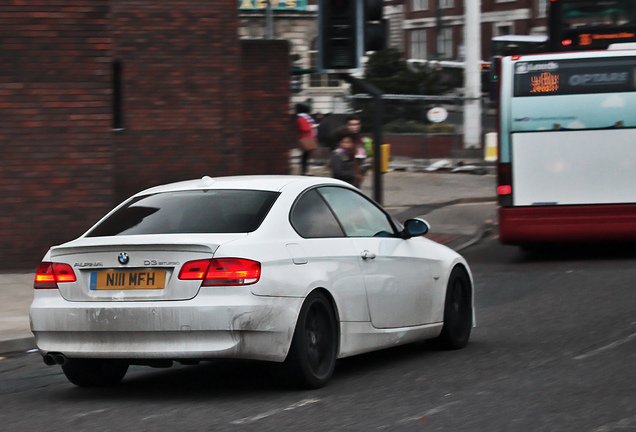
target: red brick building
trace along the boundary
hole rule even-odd
[[[287,41],[239,41],[237,1],[181,0],[5,0],[0,6],[0,269],[33,269],[49,246],[67,241],[82,233],[113,206],[132,193],[156,184],[204,176],[287,172],[289,149],[295,146],[294,131],[289,115],[289,49]]]
[[[389,0],[384,13],[391,18],[392,45],[400,47],[408,59],[437,59],[454,60],[463,58],[465,9],[464,5],[467,0]],[[545,35],[547,31],[548,0],[481,0],[481,59],[489,62],[491,54],[491,39],[496,36],[511,35]]]

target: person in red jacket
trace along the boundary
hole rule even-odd
[[[296,106],[298,138],[300,142],[304,138],[308,138],[313,137],[315,144],[309,147],[305,146],[304,149],[301,145],[302,156],[301,163],[301,174],[306,176],[308,167],[308,162],[311,155],[317,144],[316,131],[317,125],[309,114],[310,111],[308,106],[304,104],[297,104]]]

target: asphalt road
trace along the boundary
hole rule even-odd
[[[51,431],[222,431],[242,430],[367,431],[591,431],[598,432],[636,430],[636,295],[636,248],[599,247],[562,249],[527,255],[515,248],[500,246],[492,236],[464,251],[475,275],[478,325],[467,349],[451,352],[437,351],[422,343],[340,360],[330,386],[316,391],[294,391],[276,384],[276,370],[262,363],[222,361],[163,370],[133,367],[120,387],[113,389],[78,389],[67,382],[58,367],[44,367],[39,354],[20,354],[0,360],[0,429],[4,431],[44,430]]]

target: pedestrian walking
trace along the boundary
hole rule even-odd
[[[342,180],[351,184],[355,185],[355,151],[354,136],[346,126],[339,129],[335,135],[335,140],[337,143],[337,148],[333,150],[330,164],[332,173],[332,177]]]
[[[363,139],[359,135],[361,128],[361,120],[359,116],[355,115],[350,115],[347,119],[346,126],[353,137],[353,141],[355,149],[354,164],[354,169],[355,175],[354,186],[361,187],[363,181],[367,170],[366,165],[367,154]]]
[[[307,175],[309,159],[314,150],[317,148],[317,136],[316,129],[318,126],[309,114],[309,107],[305,104],[296,104],[297,124],[298,144],[302,152],[301,165],[301,175]]]

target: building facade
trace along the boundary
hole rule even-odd
[[[420,60],[447,60],[462,61],[464,57],[464,2],[473,0],[385,0],[384,16],[388,23],[388,46],[401,50],[407,59]],[[525,35],[537,35],[546,34],[548,0],[481,0],[481,59],[486,62],[490,61],[491,51],[491,37],[512,34]],[[310,69],[316,67],[317,14],[318,0],[277,0],[273,9],[273,37],[289,41],[293,65],[303,69]],[[349,88],[334,76],[326,74],[311,74],[300,77],[300,91],[292,95],[292,103],[310,102],[314,112],[344,112],[348,110],[347,96]],[[266,36],[266,0],[245,0],[239,2],[241,24],[239,32],[242,39],[260,39]]]
[[[403,34],[402,49],[408,59],[428,60],[432,59],[447,60],[462,60],[464,56],[464,0],[403,0],[402,4],[404,11],[402,26]],[[513,35],[545,35],[547,31],[548,0],[482,0],[481,13],[481,60],[489,61],[491,54],[491,39],[496,36]]]
[[[317,18],[318,5],[316,0],[302,1],[296,0],[280,1],[273,7],[273,38],[288,41],[290,52],[290,62],[293,67],[306,70],[315,69],[317,65],[317,39],[318,35]],[[335,75],[313,73],[294,76],[290,76],[290,86],[300,90],[292,95],[290,111],[295,103],[309,103],[313,112],[327,113],[336,112],[345,112],[348,108],[346,97],[346,88]],[[266,38],[267,32],[266,2],[252,1],[248,0],[239,3],[241,25],[239,31],[241,39],[253,40]]]

